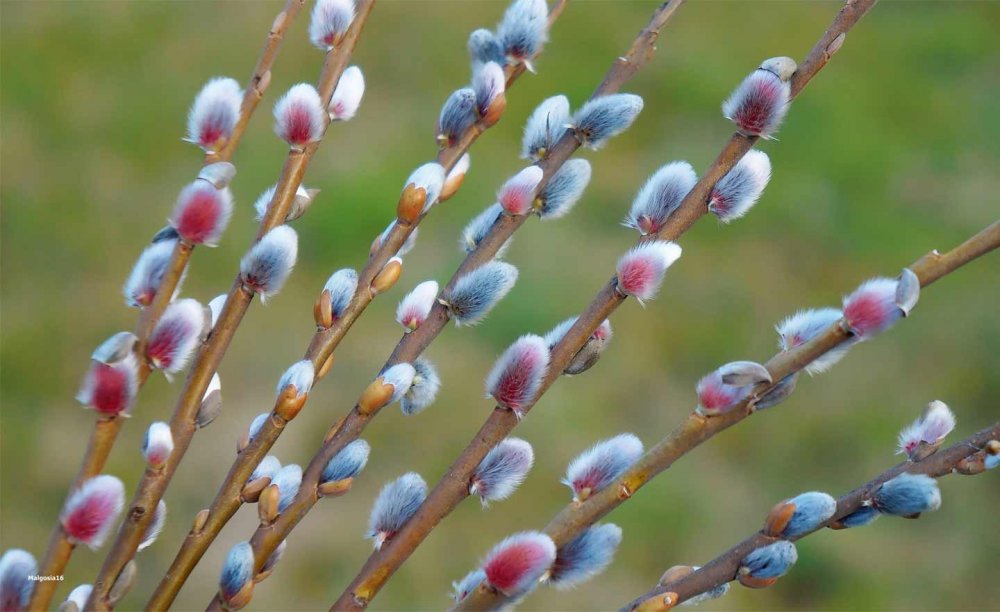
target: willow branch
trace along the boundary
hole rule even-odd
[[[981,451],[992,441],[1000,438],[1000,421],[952,446],[941,450],[918,462],[905,461],[887,470],[872,480],[839,498],[834,516],[819,525],[815,529],[794,537],[782,538],[771,537],[760,531],[742,541],[698,570],[682,578],[658,586],[624,606],[622,610],[637,610],[646,603],[648,609],[663,610],[735,579],[742,560],[752,551],[782,539],[794,541],[831,525],[860,509],[882,484],[903,473],[921,474],[937,478],[953,473],[963,460]],[[669,593],[670,604],[663,602]]]
[[[293,415],[279,414],[281,398],[277,399],[268,419],[251,441],[238,454],[205,515],[205,519],[189,532],[174,560],[147,604],[148,609],[166,609],[173,602],[187,578],[223,528],[244,503],[241,492],[254,470],[268,453],[289,423],[301,410]],[[398,218],[390,234],[372,254],[359,276],[358,289],[340,318],[329,328],[319,328],[309,344],[303,359],[311,361],[316,371],[325,373],[325,367],[339,343],[368,306],[379,294],[371,289],[372,281],[428,213],[424,213],[409,224]],[[436,160],[448,172],[490,126],[479,120],[467,129],[454,145],[440,149]],[[520,65],[505,68],[508,90],[526,70]],[[550,28],[560,14],[568,0],[560,0],[552,9],[549,19]],[[306,395],[303,406],[309,401]]]
[[[245,89],[238,119],[228,140],[220,151],[206,153],[204,165],[222,161],[230,161],[249,122],[270,81],[271,68],[277,56],[285,33],[307,0],[287,0],[285,6],[272,23],[263,49]],[[149,335],[172,298],[195,246],[179,238],[152,303],[141,311],[136,329],[137,342],[135,352],[139,362],[138,387],[143,387],[152,369],[145,357],[145,349]],[[122,416],[98,416],[79,470],[69,488],[70,493],[102,471],[124,421]],[[57,520],[39,568],[40,575],[62,575],[74,548]],[[59,583],[55,581],[41,581],[36,585],[28,609],[45,609]]]
[[[571,502],[546,526],[545,531],[558,547],[562,547],[626,501],[653,478],[669,468],[678,460],[721,432],[737,424],[753,414],[756,401],[786,378],[800,371],[822,356],[850,341],[852,337],[839,322],[831,325],[811,341],[776,354],[764,364],[772,378],[773,383],[760,383],[746,400],[729,412],[715,416],[704,416],[694,411],[666,437],[653,446],[614,482],[584,500]],[[925,287],[966,264],[1000,246],[1000,222],[996,222],[945,254],[932,251],[909,266],[920,280],[921,287]],[[509,602],[509,598],[483,584],[456,608],[463,610],[494,610]]]
[[[93,591],[87,605],[87,609],[106,609],[110,607],[108,595],[115,579],[134,554],[157,505],[191,442],[196,430],[195,419],[201,400],[253,297],[237,274],[215,326],[198,351],[170,421],[175,447],[165,465],[158,469],[147,468],[126,514],[124,522],[93,586]],[[285,219],[310,161],[321,143],[323,139],[307,144],[302,150],[290,149],[272,200],[259,226],[254,243]],[[356,6],[356,16],[339,46],[326,55],[317,88],[324,106],[328,105],[337,83],[347,64],[374,4],[374,0],[360,0]],[[329,117],[325,117],[324,135],[329,123]]]

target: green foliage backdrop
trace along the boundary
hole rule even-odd
[[[999,5],[989,2],[886,2],[857,27],[833,62],[796,101],[777,142],[763,144],[774,163],[774,179],[750,217],[724,227],[707,218],[681,240],[686,254],[670,272],[663,294],[644,309],[630,301],[615,317],[616,338],[600,365],[585,376],[559,381],[518,431],[536,448],[537,465],[518,495],[485,511],[468,501],[440,526],[375,602],[375,609],[443,608],[451,579],[460,578],[495,541],[517,529],[540,528],[570,497],[558,480],[568,459],[601,437],[632,430],[650,445],[694,406],[693,386],[701,374],[728,360],[768,358],[776,347],[772,326],[796,308],[832,304],[867,276],[890,274],[931,248],[948,248],[996,218],[1000,129],[996,114]],[[200,85],[216,74],[246,79],[279,2],[94,2],[2,2],[2,439],[0,544],[40,553],[94,419],[71,399],[92,348],[111,333],[134,326],[135,313],[123,307],[119,288],[146,239],[163,223],[179,188],[195,174],[199,152],[181,141],[187,107]],[[762,59],[777,55],[803,57],[840,5],[834,2],[695,2],[682,8],[661,39],[658,57],[625,88],[647,100],[637,126],[591,158],[595,179],[576,211],[564,221],[526,224],[508,256],[522,271],[518,286],[481,327],[446,331],[430,351],[445,381],[437,406],[410,420],[391,410],[369,430],[373,459],[350,496],[320,504],[292,536],[287,557],[255,595],[252,609],[326,609],[370,553],[362,535],[369,506],[382,483],[412,469],[434,483],[489,411],[480,382],[493,360],[518,334],[544,331],[586,305],[635,236],[617,225],[641,182],[664,162],[685,158],[700,170],[709,164],[733,128],[718,113],[723,97]],[[793,399],[700,447],[612,516],[626,534],[616,562],[604,576],[568,594],[542,589],[523,609],[608,609],[647,589],[670,564],[703,562],[758,526],[773,502],[804,490],[845,491],[893,463],[894,433],[931,399],[946,400],[960,417],[956,439],[996,419],[1000,384],[997,260],[994,255],[928,289],[912,319],[853,353],[825,377],[802,380]],[[277,378],[302,353],[312,332],[311,303],[329,272],[363,265],[370,239],[389,220],[405,176],[434,153],[433,130],[440,102],[467,80],[466,35],[499,19],[503,1],[387,0],[378,4],[355,55],[369,82],[365,101],[355,121],[332,128],[305,181],[323,191],[314,209],[300,222],[301,262],[283,293],[263,308],[255,303],[222,366],[226,411],[195,442],[166,497],[171,513],[158,545],[141,554],[139,583],[121,608],[139,608],[165,569],[196,511],[208,504],[233,457],[236,440],[254,415],[270,407]],[[372,306],[337,352],[337,365],[275,450],[283,462],[307,462],[328,424],[348,408],[399,337],[392,317],[396,299],[422,279],[446,280],[459,261],[457,231],[523,163],[517,159],[521,123],[541,99],[559,92],[580,104],[656,7],[653,1],[571,1],[537,67],[512,90],[506,117],[473,148],[473,168],[460,194],[429,216],[399,286]],[[997,605],[1000,488],[992,475],[943,480],[944,508],[915,522],[887,519],[866,530],[818,534],[801,543],[799,565],[768,591],[735,590],[718,609],[981,609]],[[198,249],[184,293],[205,302],[226,288],[254,227],[250,204],[277,177],[286,149],[271,133],[269,107],[290,84],[315,80],[322,56],[307,44],[305,16],[294,25],[275,68],[273,84],[236,157],[238,211],[219,249]],[[132,487],[142,471],[138,445],[147,422],[167,419],[180,384],[152,377],[107,468]],[[228,546],[248,536],[256,516],[251,508],[232,521],[179,596],[178,610],[206,604]],[[68,568],[66,587],[93,579],[102,553],[80,550]]]

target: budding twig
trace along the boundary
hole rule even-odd
[[[235,332],[253,297],[238,274],[211,333],[200,349],[189,373],[170,422],[175,447],[165,465],[155,470],[147,469],[129,507],[125,520],[93,586],[93,590],[87,605],[87,609],[108,609],[110,605],[108,596],[116,578],[134,554],[160,500],[196,431],[195,419],[202,398]],[[309,163],[321,143],[320,138],[298,149],[290,149],[271,203],[262,219],[254,243],[258,242],[264,235],[284,222]],[[356,6],[356,16],[337,48],[327,53],[318,83],[319,96],[326,108],[342,73],[345,69],[367,19],[374,5],[374,0],[360,0]],[[330,121],[324,112],[324,132]],[[266,49],[263,57],[270,55]]]
[[[764,364],[772,381],[756,385],[748,398],[729,412],[709,418],[694,411],[666,437],[651,448],[612,483],[584,500],[571,502],[553,518],[543,531],[561,548],[630,498],[650,480],[670,467],[679,459],[716,435],[754,414],[754,403],[780,384],[785,378],[798,372],[828,353],[850,342],[852,337],[839,320],[809,341],[777,354]],[[978,257],[1000,247],[1000,222],[995,222],[955,248],[943,254],[932,251],[909,266],[918,277],[921,287],[925,287]],[[496,609],[508,602],[508,597],[487,587],[479,587],[457,606],[466,610]]]
[[[307,0],[287,0],[284,8],[275,18],[246,88],[237,121],[230,135],[221,149],[206,153],[204,165],[231,160],[246,128],[270,81],[271,68],[276,58],[286,31]],[[152,371],[144,357],[146,340],[172,298],[189,261],[194,245],[182,240],[178,240],[153,301],[141,311],[136,329],[137,342],[134,351],[139,360],[138,383],[140,389]],[[70,492],[79,488],[84,481],[100,473],[104,466],[124,422],[124,416],[98,416],[78,473],[68,488]],[[51,535],[45,554],[39,567],[40,575],[62,575],[74,548],[65,535],[58,522]],[[41,581],[36,584],[28,609],[45,609],[59,583],[55,581]]]
[[[170,568],[161,581],[147,605],[150,609],[161,609],[169,606],[192,571],[222,529],[243,503],[241,492],[251,474],[265,457],[294,415],[281,415],[277,404],[270,416],[246,447],[241,450],[207,511],[205,520],[187,535]],[[379,293],[371,288],[379,275],[426,215],[426,210],[413,219],[404,219],[401,213],[389,232],[370,256],[363,270],[358,274],[357,289],[332,326],[318,329],[307,349],[303,359],[312,362],[319,377],[324,374],[336,348],[352,326]],[[454,144],[440,150],[435,160],[449,173],[472,145],[491,126],[481,120],[470,126]],[[510,88],[525,71],[524,63],[505,67],[506,89]],[[325,460],[314,473],[307,470],[301,490],[306,490],[312,482],[314,490],[325,464]],[[562,12],[568,0],[558,0],[549,12],[548,27],[552,25]],[[256,549],[262,565],[274,549],[262,557]],[[274,543],[275,549],[283,541],[282,537]],[[345,441],[344,446],[357,437]]]
[[[902,474],[921,474],[935,478],[950,474],[959,469],[962,461],[981,451],[990,442],[1000,438],[1000,423],[996,423],[958,443],[917,462],[905,461],[887,470],[872,480],[838,499],[834,515],[806,532],[781,539],[794,541],[831,525],[860,509],[882,484]],[[744,540],[693,573],[657,586],[624,606],[622,611],[644,609],[643,605],[650,601],[653,605],[646,606],[651,610],[664,610],[735,579],[743,559],[751,552],[779,540],[760,531]],[[668,593],[670,594],[670,605],[660,603]]]

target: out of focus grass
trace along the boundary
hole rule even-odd
[[[520,493],[486,511],[469,501],[440,526],[374,603],[378,609],[443,608],[450,581],[466,573],[493,542],[516,530],[541,527],[570,497],[558,481],[568,459],[601,437],[632,430],[652,444],[693,406],[693,385],[701,374],[729,359],[764,359],[774,351],[773,324],[797,308],[830,304],[870,275],[891,274],[931,248],[947,249],[997,217],[999,6],[989,2],[883,2],[851,33],[841,52],[795,103],[778,141],[762,145],[775,163],[772,184],[750,217],[725,227],[707,218],[681,240],[685,250],[660,297],[644,309],[629,302],[615,315],[616,339],[597,369],[555,385],[517,433],[536,445],[537,465]],[[178,190],[198,168],[199,152],[180,142],[187,106],[200,85],[215,74],[246,78],[279,2],[6,2],[2,3],[2,439],[0,544],[40,553],[94,419],[71,400],[92,348],[112,332],[133,327],[136,313],[123,308],[118,290],[142,244],[162,223]],[[835,2],[690,2],[664,32],[657,58],[626,87],[647,100],[636,127],[591,158],[595,179],[577,210],[563,222],[526,224],[508,258],[522,270],[519,284],[486,322],[477,328],[446,331],[430,351],[446,383],[435,408],[410,420],[391,410],[369,429],[373,460],[350,496],[318,505],[291,538],[287,557],[254,597],[255,609],[319,609],[333,601],[371,551],[362,538],[368,508],[383,482],[411,469],[435,482],[489,411],[479,382],[498,353],[522,332],[541,332],[581,309],[611,273],[614,260],[635,238],[618,224],[639,184],[661,164],[678,158],[706,168],[731,130],[718,105],[741,78],[767,56],[803,57],[839,7]],[[995,419],[1000,388],[997,261],[994,255],[928,289],[913,317],[818,379],[803,379],[793,399],[706,444],[612,515],[626,535],[614,566],[599,579],[566,594],[544,589],[523,604],[524,609],[608,609],[647,589],[668,565],[703,562],[758,526],[773,502],[809,488],[841,493],[894,462],[894,433],[931,399],[945,399],[957,412],[961,437]],[[379,3],[355,55],[369,82],[363,109],[355,121],[332,129],[306,180],[323,191],[315,208],[295,226],[301,235],[301,262],[283,294],[264,307],[254,305],[221,368],[227,411],[195,441],[168,494],[170,518],[159,543],[141,555],[139,582],[122,608],[139,608],[167,566],[195,512],[208,504],[232,459],[235,442],[254,414],[270,407],[275,380],[299,357],[312,333],[311,302],[328,274],[343,266],[362,266],[371,237],[388,223],[405,176],[434,154],[433,127],[440,103],[468,78],[464,39],[473,28],[495,24],[505,3],[415,0]],[[350,405],[399,337],[391,314],[401,294],[426,277],[445,281],[458,262],[456,232],[523,163],[517,159],[521,123],[539,100],[559,92],[580,104],[656,7],[655,1],[573,1],[554,30],[537,74],[518,81],[503,121],[474,147],[473,168],[460,195],[428,217],[399,287],[372,306],[339,350],[335,369],[275,449],[284,462],[307,462],[328,424]],[[773,589],[734,591],[717,609],[983,609],[997,606],[1000,487],[991,475],[943,480],[944,507],[917,522],[885,520],[866,530],[819,534],[801,543],[799,566]],[[322,56],[307,44],[305,17],[292,28],[275,70],[271,88],[236,158],[239,211],[219,249],[198,249],[184,293],[205,301],[226,289],[254,226],[250,204],[278,175],[285,149],[270,131],[269,106],[291,83],[315,80]],[[141,471],[138,443],[149,420],[167,418],[180,384],[152,378],[108,467],[131,491]],[[205,605],[228,547],[249,535],[255,512],[234,519],[183,590],[178,610]],[[93,579],[102,553],[80,550],[67,571],[66,587]]]

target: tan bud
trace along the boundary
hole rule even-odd
[[[675,606],[679,598],[678,593],[669,592],[656,595],[642,602],[634,608],[635,612],[661,612],[669,610]]]
[[[366,389],[359,398],[357,407],[359,412],[364,415],[369,415],[375,412],[387,404],[395,391],[393,385],[384,383],[381,376],[372,382]]]
[[[454,196],[464,182],[465,173],[461,173],[447,178],[443,186],[440,194],[438,200],[439,203],[447,200]]]
[[[773,537],[778,537],[784,531],[796,511],[796,505],[787,501],[789,500],[784,500],[774,506],[767,516],[763,530],[763,534]]]
[[[777,582],[778,578],[755,578],[747,574],[741,572],[738,576],[738,579],[741,584],[746,587],[756,589],[765,588],[770,586]]]
[[[244,587],[225,603],[227,608],[230,610],[238,610],[248,605],[252,598],[253,588],[255,583],[250,579]]]
[[[490,104],[486,110],[482,118],[482,123],[488,128],[493,126],[499,121],[505,110],[506,106],[506,99],[504,93],[500,93]]]
[[[242,490],[240,496],[241,500],[245,503],[256,503],[259,499],[260,495],[265,488],[270,485],[272,479],[268,476],[264,476],[253,480],[246,484]]]
[[[335,360],[334,358],[334,354],[331,353],[330,355],[324,362],[317,371],[315,379],[318,380],[323,378],[329,372],[333,365]]]
[[[124,567],[114,582],[107,596],[108,603],[113,606],[122,600],[133,586],[137,576],[137,564],[133,558]]]
[[[402,260],[396,257],[394,257],[386,264],[373,280],[371,284],[371,291],[375,296],[386,291],[392,287],[398,280],[401,275],[402,269]]]
[[[195,517],[193,523],[191,530],[192,534],[198,534],[202,532],[206,524],[210,514],[210,510],[206,508],[198,512]]]
[[[686,577],[695,571],[693,567],[682,565],[677,565],[666,570],[660,578],[657,584],[659,586],[664,586],[675,582]]]
[[[986,453],[992,456],[1000,455],[1000,441],[996,440],[990,440],[985,446]]]
[[[274,484],[270,484],[261,492],[258,498],[258,515],[261,523],[265,525],[270,525],[277,517],[279,513],[278,508],[280,497],[280,492],[278,486]]]
[[[397,204],[397,216],[400,222],[408,225],[414,223],[422,213],[425,207],[427,194],[425,189],[410,183],[404,189]]]
[[[217,389],[210,392],[201,403],[199,410],[196,416],[196,425],[199,429],[207,426],[213,422],[219,415],[223,407],[221,392]]]
[[[297,388],[293,385],[289,383],[282,391],[277,400],[274,413],[286,421],[290,421],[294,419],[304,406],[308,397],[308,393],[299,393]]]
[[[331,327],[333,323],[332,302],[331,292],[325,288],[318,297],[314,304],[314,320],[318,328],[323,329],[327,329]]]
[[[348,478],[340,480],[322,483],[318,486],[318,492],[321,497],[336,497],[344,494],[349,491],[353,483],[353,478]]]

